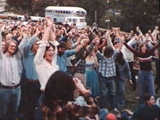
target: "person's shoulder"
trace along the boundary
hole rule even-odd
[[[160,107],[159,106],[155,104],[154,106],[153,104],[153,107],[159,110],[160,110]]]
[[[140,104],[139,107],[140,109],[144,109],[148,106],[145,104]]]

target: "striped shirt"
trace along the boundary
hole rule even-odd
[[[20,41],[19,47],[18,45],[19,50],[16,54],[12,56],[8,56],[8,55],[3,53],[1,43],[2,45],[2,39],[0,39],[0,62],[1,66],[0,79],[0,84],[6,86],[14,86],[20,83],[20,80],[22,72],[22,65],[21,61],[22,57],[22,51],[24,48],[26,42],[27,42],[26,38],[25,36],[21,42]]]

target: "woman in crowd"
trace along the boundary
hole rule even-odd
[[[44,96],[42,101],[42,105],[41,105],[43,116],[43,120],[79,120],[79,117],[92,116],[93,116],[99,112],[99,110],[92,97],[90,97],[91,94],[89,90],[87,90],[81,82],[81,81],[77,79],[73,79],[71,76],[64,72],[60,71],[56,71],[49,79],[44,92]],[[77,91],[85,98],[85,100],[88,105],[79,105],[74,102],[74,92]]]
[[[132,48],[127,44],[125,43],[123,44],[132,52],[137,56],[138,56],[139,64],[140,64],[140,68],[138,76],[138,84],[137,82],[139,97],[140,95],[140,103],[141,103],[145,102],[143,100],[143,96],[145,92],[150,92],[149,93],[150,95],[155,96],[154,84],[153,73],[151,63],[152,59],[151,59],[154,52],[160,45],[160,43],[156,44],[155,46],[150,49],[149,49],[147,44],[145,43],[141,44],[139,48],[139,51]],[[147,87],[147,91],[146,90]]]
[[[51,31],[53,23],[50,19],[46,19],[47,21],[47,27],[43,36],[42,41],[39,42],[40,44],[36,55],[34,60],[35,66],[37,72],[41,87],[41,91],[44,91],[46,83],[47,83],[47,81],[51,75],[53,73],[58,70],[59,70],[59,68],[56,64],[57,54],[57,50],[55,46],[59,44],[55,41],[55,37],[52,31]],[[49,39],[49,37],[51,41],[52,39],[52,43],[48,41]],[[51,44],[54,43],[55,45]]]
[[[86,56],[85,63],[85,68],[86,82],[86,86],[90,88],[91,90],[92,96],[95,97],[99,96],[99,88],[98,75],[95,69],[96,69],[97,65],[98,65],[97,58],[94,52],[95,51],[91,51],[87,57]]]

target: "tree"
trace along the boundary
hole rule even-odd
[[[122,0],[117,3],[119,4],[115,4],[115,2],[112,2],[112,6],[111,4],[112,9],[120,9],[121,11],[121,16],[117,17],[117,20],[116,18],[119,27],[123,30],[126,31],[130,31],[130,30],[135,28],[136,26],[140,26],[142,30],[143,31],[145,32],[149,29],[153,29],[154,26],[159,25],[158,17],[159,11],[159,1],[157,0],[126,0]]]

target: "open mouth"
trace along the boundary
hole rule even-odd
[[[53,55],[49,55],[49,57],[53,57]]]

